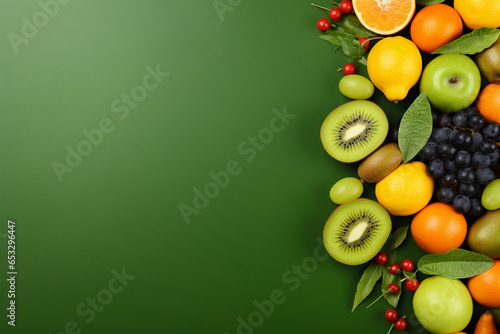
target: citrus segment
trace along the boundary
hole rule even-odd
[[[415,11],[415,0],[353,0],[353,7],[356,14],[363,26],[369,30],[382,35],[388,35],[393,34],[403,29],[410,21]]]

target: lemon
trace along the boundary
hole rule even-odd
[[[386,177],[377,183],[375,189],[375,193],[378,201],[390,214],[398,216],[407,216],[417,213],[427,205],[431,199],[434,188],[434,179],[427,174],[426,165],[421,162],[411,162],[402,164]]]
[[[415,44],[410,40],[400,36],[394,37],[387,37],[378,42],[372,49],[368,55],[367,62],[367,68],[370,79],[374,85],[384,93],[388,100],[393,101],[398,101],[405,98],[410,88],[414,86],[419,80],[422,70],[422,59],[419,50]]]
[[[497,28],[500,27],[500,0],[454,0],[454,8],[460,15],[466,26],[471,29],[477,29],[483,27]]]

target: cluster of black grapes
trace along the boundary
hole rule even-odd
[[[431,137],[419,154],[426,164],[428,174],[436,179],[437,195],[438,200],[444,203],[452,204],[455,210],[460,213],[467,213],[475,216],[479,215],[484,211],[480,199],[485,186],[495,180],[498,169],[499,157],[500,125],[495,122],[487,122],[483,116],[475,111],[474,107],[469,109],[450,114],[433,112],[434,125]]]

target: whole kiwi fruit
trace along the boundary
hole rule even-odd
[[[398,167],[402,161],[402,156],[397,144],[393,143],[388,143],[379,148],[364,160],[361,163],[358,168],[358,176],[364,181],[370,183],[375,183],[383,179]]]

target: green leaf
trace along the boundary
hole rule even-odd
[[[401,243],[405,240],[409,226],[408,224],[407,226],[401,227],[399,228],[391,234],[385,243],[381,250],[381,252],[387,253],[392,251],[401,245]]]
[[[319,37],[333,44],[336,48],[340,47],[351,63],[357,62],[364,59],[363,57],[366,51],[352,33],[347,32],[343,30],[329,30]]]
[[[403,269],[402,272],[405,278],[411,280],[415,281],[416,279],[417,281],[416,277],[416,273],[414,272],[409,272]]]
[[[343,14],[340,20],[333,22],[340,27],[345,31],[352,34],[356,38],[365,38],[374,37],[378,36],[378,35],[368,30],[362,25],[358,19],[355,14]]]
[[[410,106],[403,116],[401,120],[398,137],[398,143],[400,148],[404,163],[406,163],[412,159],[422,148],[426,143],[431,135],[433,123],[430,105],[425,93],[423,91]]]
[[[446,0],[418,0],[415,2],[419,5],[423,6],[427,6],[435,4],[438,4],[443,2]]]
[[[371,292],[373,288],[376,283],[380,278],[382,274],[382,266],[381,266],[374,262],[371,263],[364,272],[357,286],[357,289],[355,295],[353,307],[351,312],[353,312],[356,308]]]
[[[455,279],[460,279],[472,277],[480,274],[490,269],[493,265],[493,260],[487,256],[462,249],[453,249],[444,254],[427,254],[420,259],[418,263],[418,268],[420,272],[429,275],[437,275],[448,278]]]
[[[459,38],[451,42],[444,45],[438,49],[431,53],[433,54],[445,54],[449,53],[472,54],[478,53],[489,47],[497,40],[500,35],[500,30],[492,28],[481,28],[473,30],[472,32],[463,35]]]
[[[387,268],[383,267],[382,285],[382,289],[381,289],[383,293],[386,292],[387,288],[390,283],[395,283],[399,286],[401,291],[401,283],[398,275],[394,275],[390,274]],[[394,295],[390,293],[384,293],[384,297],[392,307],[396,308],[399,301],[400,295],[401,297],[401,292],[395,295]]]

